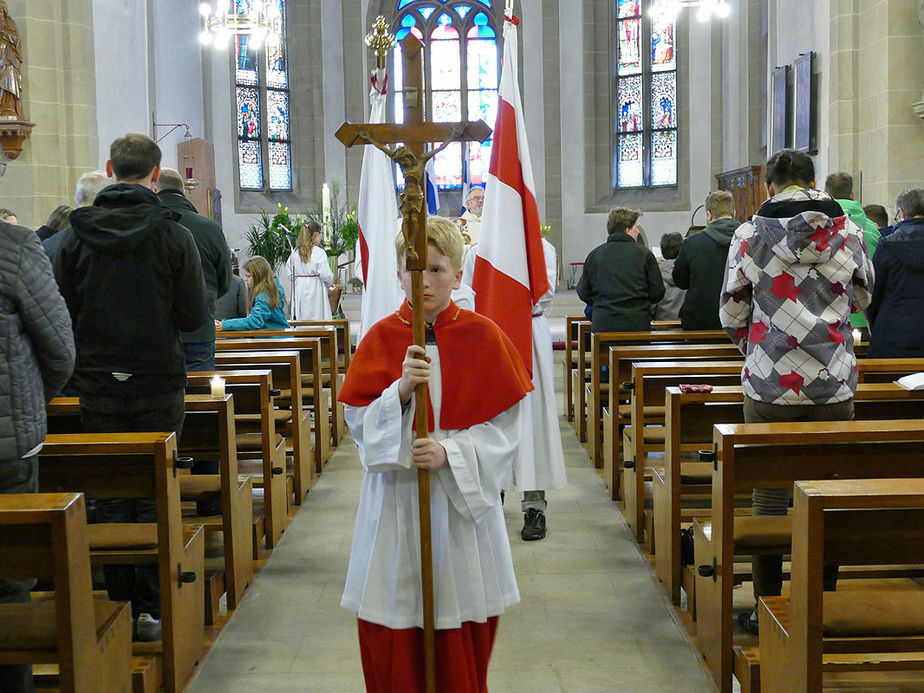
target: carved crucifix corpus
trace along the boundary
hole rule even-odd
[[[483,141],[491,135],[491,128],[480,120],[476,122],[440,123],[423,121],[423,98],[421,56],[421,42],[410,33],[402,42],[404,86],[404,125],[390,123],[354,125],[345,122],[337,131],[336,136],[347,148],[357,144],[370,144],[381,150],[401,167],[406,182],[401,196],[402,230],[407,244],[406,269],[411,272],[414,343],[425,348],[425,328],[423,310],[423,272],[427,262],[426,209],[424,202],[426,162],[453,141]],[[421,531],[421,580],[424,628],[424,657],[427,692],[436,693],[434,630],[434,600],[430,516],[430,480],[428,471],[420,470],[418,474],[418,494]],[[428,436],[427,397],[427,384],[420,384],[415,391],[415,410],[416,436]],[[441,143],[429,152],[425,152],[425,143]],[[393,150],[388,146],[403,143]]]

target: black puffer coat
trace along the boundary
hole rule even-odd
[[[682,329],[693,330],[722,329],[719,317],[719,304],[730,242],[740,223],[732,218],[714,220],[702,231],[685,239],[675,262],[672,276],[677,287],[687,291],[680,313]]]

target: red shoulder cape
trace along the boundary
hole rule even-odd
[[[488,421],[512,406],[533,389],[530,377],[517,350],[509,338],[488,318],[461,308],[451,301],[449,305],[438,317],[433,327],[439,351],[442,379],[442,402],[440,428],[448,430],[462,429]],[[354,406],[366,406],[379,397],[387,387],[400,378],[403,360],[408,346],[413,343],[412,317],[410,305],[405,301],[398,311],[376,323],[362,339],[351,363],[338,397],[339,401]],[[432,409],[429,418],[433,430]]]

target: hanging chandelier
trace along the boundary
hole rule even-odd
[[[270,7],[261,0],[252,0],[249,4],[249,9],[245,9],[234,0],[216,0],[214,6],[208,2],[201,3],[199,7],[203,23],[203,28],[200,34],[200,42],[204,45],[213,45],[219,48],[227,48],[233,35],[250,35],[250,48],[257,51],[265,44],[272,46],[279,45],[282,28],[282,17],[277,3],[269,3]]]
[[[713,17],[723,19],[729,16],[731,9],[727,0],[655,0],[649,10],[649,15],[653,18],[667,19],[671,20],[675,19],[681,10],[686,7],[697,8],[696,17],[700,22],[708,21]]]

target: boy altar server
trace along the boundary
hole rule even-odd
[[[520,601],[499,493],[511,470],[517,444],[520,401],[533,386],[513,343],[488,319],[454,305],[450,292],[460,284],[464,242],[458,228],[448,220],[432,216],[427,222],[428,251],[422,307],[428,328],[427,349],[413,345],[410,273],[404,270],[406,247],[402,234],[396,239],[400,280],[408,300],[392,315],[376,323],[364,337],[353,359],[339,398],[346,406],[346,421],[359,448],[364,476],[342,606],[356,613],[365,682],[368,691],[424,691],[417,469],[430,470],[435,609],[437,681],[440,693],[479,693],[486,690],[487,668],[500,613]],[[412,440],[415,385],[429,383],[429,438]]]

